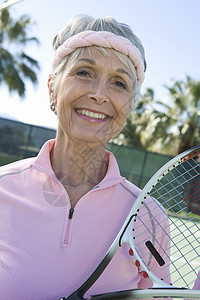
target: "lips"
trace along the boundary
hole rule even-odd
[[[87,117],[94,119],[100,120],[104,120],[109,117],[109,116],[101,112],[93,111],[85,109],[83,109],[79,108],[81,109],[76,109],[76,111],[79,115]]]

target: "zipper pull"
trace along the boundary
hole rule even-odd
[[[74,208],[71,208],[69,211],[69,219],[73,219],[72,218],[74,212]]]

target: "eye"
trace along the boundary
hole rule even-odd
[[[76,75],[83,77],[90,77],[90,73],[88,71],[84,70],[80,70],[76,72]]]
[[[126,90],[124,89],[127,89],[127,87],[125,83],[121,81],[115,81],[115,83],[114,83],[118,88]]]

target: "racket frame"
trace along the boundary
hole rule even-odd
[[[60,300],[64,299],[71,300],[86,299],[82,297],[96,281],[102,273],[111,260],[114,255],[118,249],[122,244],[127,243],[132,247],[133,243],[132,244],[133,239],[130,239],[132,230],[131,226],[134,221],[140,206],[142,202],[147,197],[147,193],[151,191],[155,183],[172,169],[187,160],[191,155],[198,156],[200,151],[200,145],[199,145],[187,150],[173,158],[169,161],[155,173],[152,177],[146,184],[140,193],[133,205],[125,221],[116,237],[102,260],[94,271],[89,277],[76,291],[66,298],[61,298]],[[148,297],[165,297],[192,297],[196,299],[199,298],[200,300],[200,290],[190,290],[177,288],[172,286],[161,280],[149,270],[141,260],[134,247],[132,248],[133,252],[136,259],[139,260],[142,269],[148,273],[150,279],[153,281],[153,288],[144,290],[131,290],[105,294],[93,296],[87,299],[119,299],[121,298],[111,298],[114,297],[120,297],[119,292],[123,297],[123,295],[129,297],[123,299],[134,299],[133,297],[137,296],[138,299],[148,299]],[[129,235],[125,233],[129,231]]]
[[[127,242],[133,251],[134,256],[139,262],[142,270],[146,272],[153,283],[153,288],[159,288],[180,289],[177,287],[175,287],[158,278],[153,272],[148,269],[145,264],[141,259],[135,248],[135,242],[134,244],[133,234],[132,230],[133,226],[131,226],[136,219],[141,203],[148,197],[152,197],[148,195],[151,191],[157,182],[163,178],[166,174],[177,166],[185,162],[192,157],[196,157],[200,154],[196,151],[200,151],[200,145],[199,145],[187,150],[173,158],[169,161],[155,173],[152,177],[146,184],[140,193],[135,202],[131,210],[133,215],[133,219],[129,223],[126,230],[125,230],[120,238],[122,244]],[[200,298],[200,290],[197,294],[198,294]]]

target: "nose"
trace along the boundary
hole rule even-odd
[[[107,88],[106,83],[104,80],[99,80],[93,87],[93,89],[89,94],[90,99],[94,101],[98,104],[100,104],[104,102],[108,102],[109,100]]]

